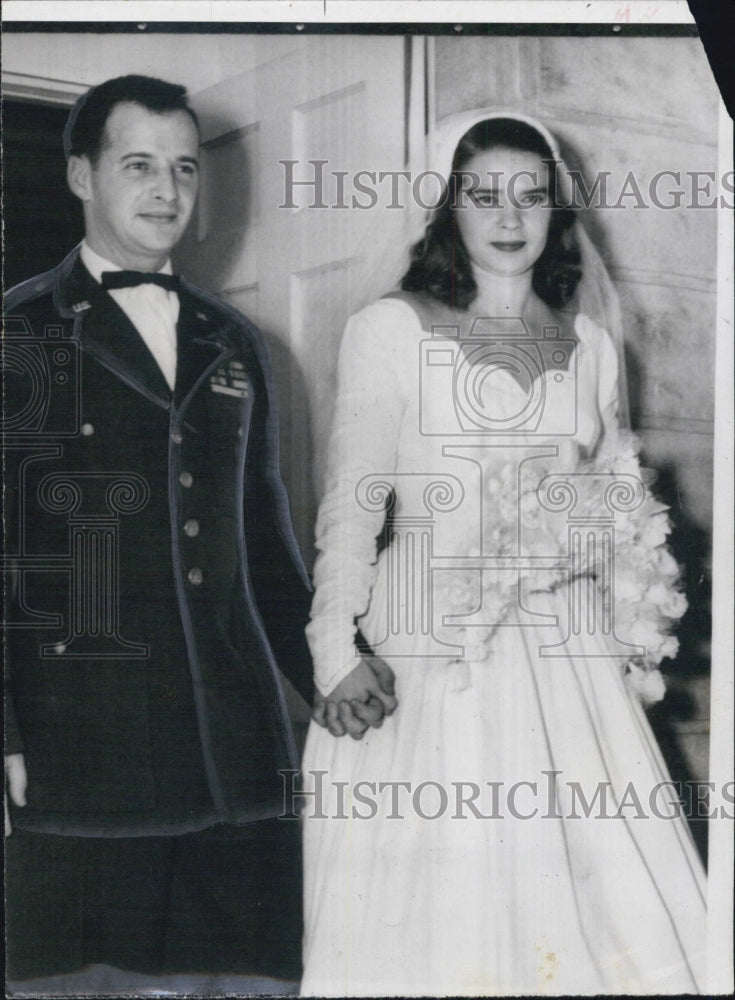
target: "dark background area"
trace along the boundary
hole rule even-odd
[[[64,156],[61,139],[69,108],[8,100],[3,101],[3,148],[2,169],[3,193],[3,290],[55,266],[83,237],[83,223],[81,207],[66,185]]]

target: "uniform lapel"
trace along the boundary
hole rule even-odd
[[[76,318],[75,327],[82,349],[136,391],[163,408],[169,408],[172,398],[171,391],[157,363],[140,335],[125,313],[89,274],[79,258],[77,250],[62,263],[57,293],[59,310],[63,315]],[[177,328],[177,371],[174,398],[175,405],[181,406],[206,374],[214,370],[234,352],[227,340],[227,331],[214,313],[183,286],[180,292],[180,310]]]
[[[168,408],[171,401],[170,389],[156,361],[139,333],[126,314],[111,297],[91,276],[78,258],[59,289],[59,304],[63,312],[75,315],[81,348],[134,390],[160,406]]]
[[[177,406],[181,406],[194,389],[203,376],[215,368],[233,352],[228,343],[220,322],[211,314],[207,307],[196,300],[186,289],[182,288],[180,295],[180,311],[177,329],[177,372],[174,398]]]
[[[165,406],[170,405],[171,391],[157,363],[140,334],[125,313],[107,293],[99,291],[99,303],[86,318],[82,347],[134,389],[153,401]]]

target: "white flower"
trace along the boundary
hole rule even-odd
[[[478,608],[480,596],[480,573],[476,570],[469,570],[457,567],[439,570],[432,574],[432,596],[436,607],[444,613],[454,614],[469,613]]]
[[[679,592],[662,581],[658,581],[646,590],[646,599],[657,605],[663,615],[671,619],[678,619],[684,614],[688,605],[686,598]]]
[[[639,475],[640,467],[638,458],[639,442],[631,433],[621,432],[617,435],[608,437],[604,440],[603,445],[594,462],[595,467],[601,471],[624,473],[632,475]]]
[[[641,527],[640,538],[642,544],[648,548],[655,548],[664,544],[670,529],[668,519],[665,513],[660,512],[654,514],[647,519]]]
[[[638,577],[633,576],[632,574],[616,572],[615,577],[615,595],[616,601],[625,601],[636,602],[641,600],[645,592],[645,586]]]
[[[674,659],[678,653],[679,647],[679,640],[674,636],[668,635],[663,638],[659,651],[662,660],[664,658]]]
[[[650,492],[647,492],[646,499],[639,509],[642,516],[650,516],[661,513],[667,513],[670,507],[656,499]]]
[[[635,478],[646,488],[643,502],[633,510],[615,512],[613,564],[603,573],[601,548],[592,559],[592,549],[585,546],[574,573],[595,575],[614,596],[615,632],[621,639],[638,644],[645,650],[639,670],[645,683],[646,702],[661,697],[663,683],[653,670],[663,658],[675,656],[679,643],[667,633],[670,621],[681,617],[688,604],[676,586],[680,569],[665,545],[670,526],[667,507],[653,496],[649,488],[653,476],[639,465],[637,438],[628,432],[606,436],[596,457],[579,461],[569,449],[557,461],[548,459],[499,465],[489,461],[484,467],[482,554],[489,555],[543,556],[553,564],[541,569],[530,564],[519,570],[482,572],[482,620],[493,624],[485,637],[473,627],[466,637],[468,658],[485,659],[492,644],[493,627],[508,617],[509,609],[534,591],[552,590],[568,580],[570,561],[569,511],[547,511],[537,490],[544,477],[564,467],[575,490],[574,518],[596,521],[605,511],[602,496],[611,476],[626,474]],[[460,571],[436,584],[448,612],[471,613],[480,606],[476,574]],[[466,554],[478,543],[470,527],[462,525],[457,554]]]
[[[649,706],[663,699],[666,692],[666,687],[662,674],[658,669],[646,670],[631,662],[628,666],[628,671],[625,675],[626,684],[638,697],[644,706]]]
[[[664,546],[657,550],[657,570],[660,575],[665,578],[674,579],[678,578],[679,574],[679,567],[676,561],[671,554]]]
[[[657,623],[649,618],[641,617],[631,623],[630,630],[630,639],[633,643],[644,647],[643,657],[660,659],[660,652],[665,638],[671,638],[662,636]]]
[[[624,456],[616,459],[613,464],[613,471],[617,473],[640,477],[641,470],[638,460],[635,456]]]
[[[637,528],[637,523],[635,513],[618,512],[615,516],[615,532],[616,544],[621,545],[627,543],[633,540],[636,534]]]

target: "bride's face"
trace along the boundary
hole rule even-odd
[[[546,246],[551,214],[548,181],[548,169],[539,154],[503,147],[494,147],[471,158],[462,169],[464,190],[458,197],[455,212],[462,239],[473,264],[485,271],[500,277],[515,276],[530,272]],[[478,186],[472,191],[476,178],[480,179]]]

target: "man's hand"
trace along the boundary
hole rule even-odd
[[[16,806],[21,807],[26,805],[25,795],[27,784],[27,777],[23,754],[18,753],[5,756],[5,778],[4,801],[5,836],[9,836],[12,831],[12,826],[10,821],[7,800],[7,790],[9,790],[11,799]]]
[[[312,716],[319,725],[327,728],[332,735],[339,737],[347,733],[354,739],[360,740],[370,725],[378,729],[382,724],[384,716],[392,714],[397,706],[394,690],[395,677],[391,668],[379,656],[364,657],[361,663],[330,692],[326,699],[319,694],[316,695]]]

